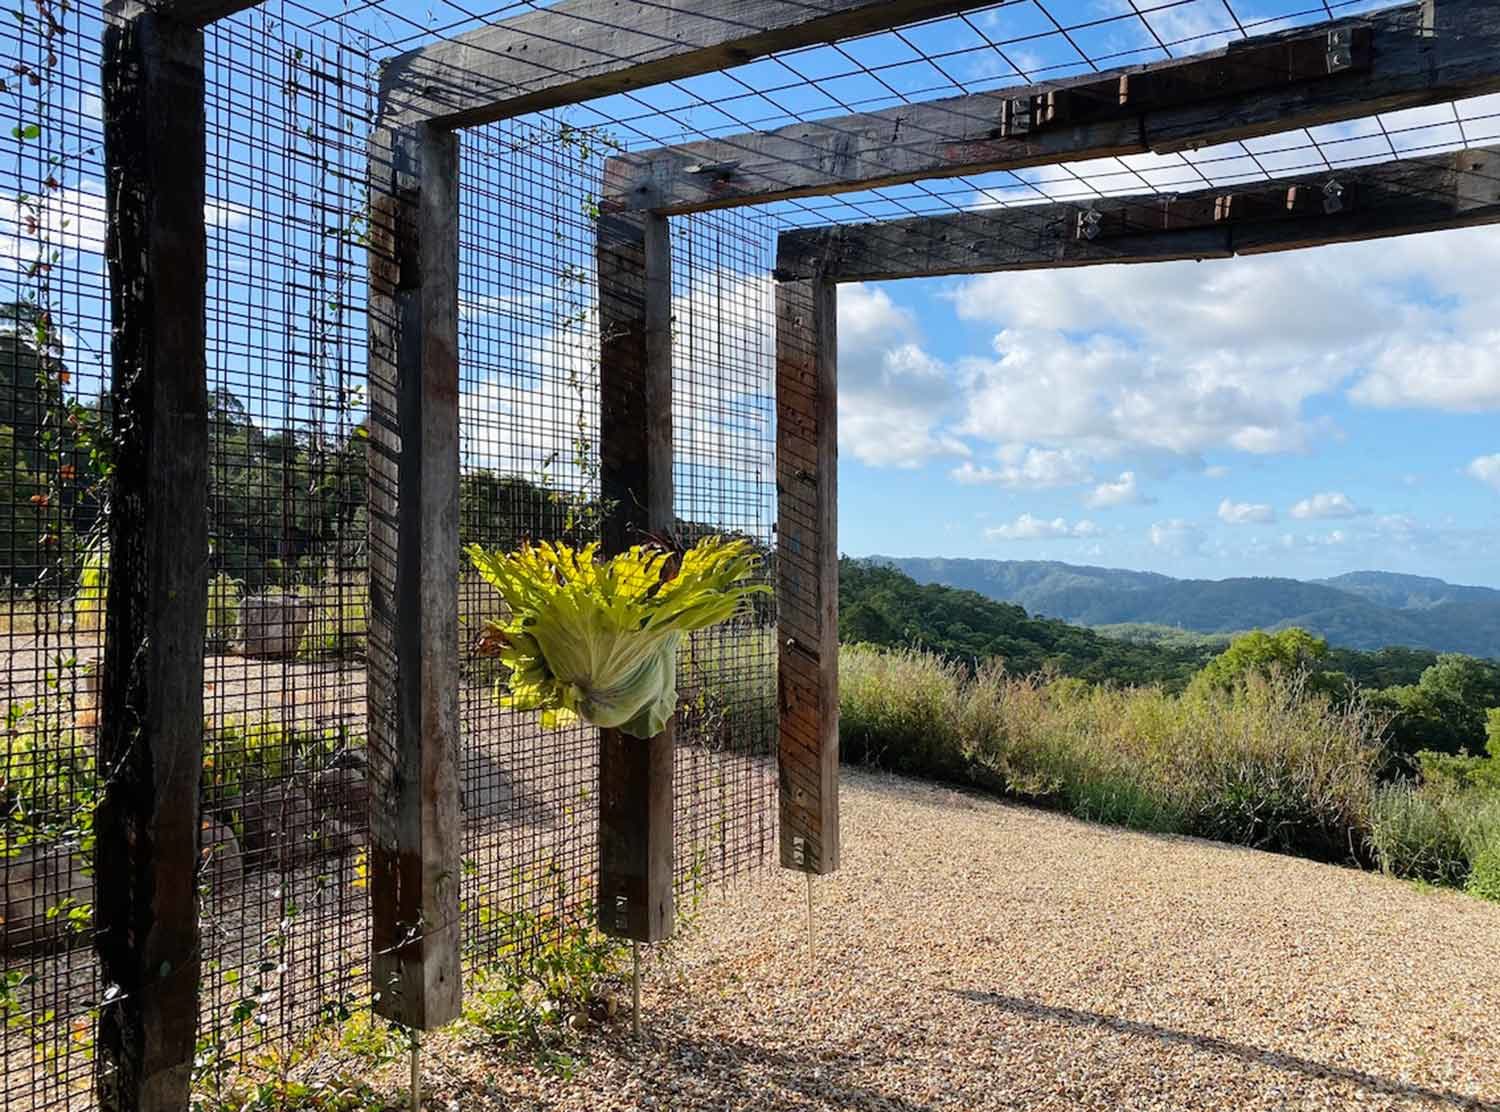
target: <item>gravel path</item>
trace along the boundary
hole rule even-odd
[[[433,1045],[426,1060],[431,1109],[880,1109],[1249,1109],[1500,1108],[1500,906],[1341,869],[1187,839],[1130,834],[902,780],[852,772],[844,778],[844,871],[816,884],[817,949],[807,958],[805,885],[799,876],[775,872],[709,904],[694,935],[647,974],[643,1042],[631,1042],[627,1023],[587,1038],[588,1063],[567,1081],[449,1045]]]

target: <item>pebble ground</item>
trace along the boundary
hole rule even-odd
[[[814,884],[816,942],[809,955],[805,882],[796,874],[774,872],[709,901],[692,935],[648,968],[643,994],[644,1036],[635,1043],[624,1021],[584,1037],[586,1063],[567,1080],[458,1045],[432,1044],[425,1063],[429,1112],[494,1110],[880,1110],[884,1112],[999,1109],[1500,1109],[1500,906],[1350,870],[1184,838],[1134,834],[908,781],[855,772],[845,774],[843,870]]]

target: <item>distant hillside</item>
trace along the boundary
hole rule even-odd
[[[1129,684],[1160,683],[1180,688],[1220,647],[1203,643],[1177,646],[1135,643],[1058,621],[1031,617],[1019,606],[997,602],[977,593],[934,584],[920,585],[898,570],[873,563],[846,559],[840,563],[840,640],[896,647],[921,647],[971,664],[999,658],[1015,674],[1030,674],[1046,669],[1096,682]]]
[[[1087,626],[1111,626],[1127,623],[1165,626],[1203,633],[1229,633],[1255,628],[1273,629],[1296,625],[1325,637],[1331,644],[1369,651],[1393,645],[1500,658],[1500,591],[1479,587],[1455,586],[1436,579],[1379,572],[1357,572],[1314,583],[1282,578],[1248,578],[1217,580],[1180,580],[1157,574],[1049,562],[877,557],[874,561],[902,570],[920,583],[935,583],[975,591],[997,601],[1016,603],[1033,613]]]

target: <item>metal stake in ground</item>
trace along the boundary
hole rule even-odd
[[[420,1032],[413,1028],[410,1033],[411,1037],[410,1046],[410,1096],[412,1112],[420,1112],[421,1091],[420,1082]]]
[[[632,940],[632,1034],[634,1039],[639,1040],[641,1035],[640,1012],[640,943]]]
[[[815,953],[815,931],[813,885],[813,875],[810,871],[805,873],[807,890],[807,931],[809,962],[809,969],[812,970]]]

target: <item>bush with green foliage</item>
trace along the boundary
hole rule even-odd
[[[1299,628],[1289,628],[1273,632],[1257,630],[1235,636],[1225,649],[1206,664],[1194,677],[1191,684],[1191,690],[1229,692],[1243,685],[1252,677],[1264,679],[1277,675],[1296,677],[1311,690],[1335,698],[1346,695],[1349,690],[1348,680],[1343,674],[1321,668],[1328,657],[1329,649],[1326,641]]]
[[[1290,676],[1252,677],[1233,691],[1206,690],[1178,697],[1158,688],[1113,689],[1050,676],[1013,677],[994,665],[971,673],[935,655],[909,650],[891,654],[856,645],[841,653],[841,739],[847,757],[904,772],[986,785],[1094,820],[1159,831],[1188,833],[1333,861],[1361,857],[1375,772],[1381,762],[1380,723],[1357,700],[1331,701]]]

